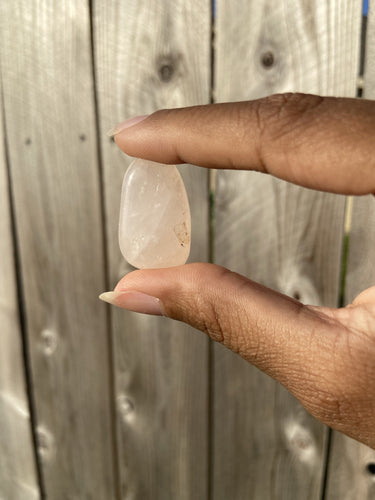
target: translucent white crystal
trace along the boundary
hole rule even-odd
[[[184,183],[175,165],[166,165],[146,160],[137,159],[130,165],[125,174],[122,187],[119,228],[119,242],[121,251],[125,259],[133,266],[139,268],[162,268],[185,264],[190,253],[191,229],[191,221],[189,204]]]

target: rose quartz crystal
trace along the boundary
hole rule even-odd
[[[133,266],[139,268],[165,268],[184,264],[187,260],[190,252],[191,230],[191,221],[189,204],[184,184],[180,174],[175,165],[166,165],[146,160],[136,159],[128,168],[124,177],[122,188],[119,228],[119,242],[121,251],[125,259]]]

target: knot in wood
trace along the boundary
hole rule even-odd
[[[298,422],[291,422],[286,425],[285,430],[285,435],[287,440],[288,446],[292,452],[296,454],[302,462],[309,463],[314,463],[316,459],[316,448],[313,436],[308,428],[306,428]]]
[[[54,330],[47,328],[41,332],[42,351],[43,350],[44,355],[48,356],[52,355],[55,351],[57,346],[57,332]]]
[[[124,421],[129,422],[132,418],[134,414],[134,410],[135,410],[133,401],[130,398],[123,394],[121,394],[118,398],[117,400],[118,406],[119,411]]]
[[[36,430],[36,436],[38,451],[39,455],[43,462],[49,461],[52,457],[54,453],[54,440],[52,434],[43,427],[38,427]]]
[[[155,63],[156,70],[159,80],[164,83],[168,83],[176,79],[180,76],[183,71],[184,65],[184,58],[182,54],[178,52],[172,52],[174,53],[163,54],[157,57]]]
[[[261,57],[261,62],[264,68],[269,69],[273,66],[275,62],[275,58],[273,52],[269,51],[265,52],[264,52]]]
[[[170,82],[175,72],[174,67],[172,63],[164,63],[159,67],[158,72],[160,80],[165,83]]]

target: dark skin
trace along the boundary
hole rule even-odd
[[[363,291],[350,305],[339,309],[306,305],[251,281],[247,278],[215,265],[199,263],[164,269],[140,270],[128,274],[115,286],[115,294],[105,299],[120,307],[141,312],[161,314],[145,304],[139,292],[155,298],[164,315],[185,322],[205,332],[214,340],[220,342],[281,383],[298,398],[308,411],[320,421],[375,449],[375,388],[372,382],[375,378],[375,286]],[[375,193],[375,102],[342,98],[331,98],[299,94],[282,94],[255,101],[211,105],[158,111],[139,123],[116,134],[115,139],[119,147],[129,155],[165,163],[190,163],[204,167],[257,170],[305,187],[336,193],[356,195]]]

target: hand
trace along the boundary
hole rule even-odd
[[[350,306],[338,309],[305,305],[228,270],[212,264],[189,264],[173,268],[135,271],[126,275],[104,299],[125,309],[152,314],[161,314],[187,323],[205,332],[214,340],[220,342],[277,380],[296,396],[310,413],[324,423],[366,444],[375,448],[375,388],[372,382],[375,378],[375,286],[362,292]],[[354,99],[332,98],[298,94],[283,94],[249,102],[221,104],[159,111],[116,133],[115,140],[119,147],[129,155],[165,163],[190,163],[206,167],[257,170],[306,187],[337,193],[357,195],[375,193],[375,102]]]

